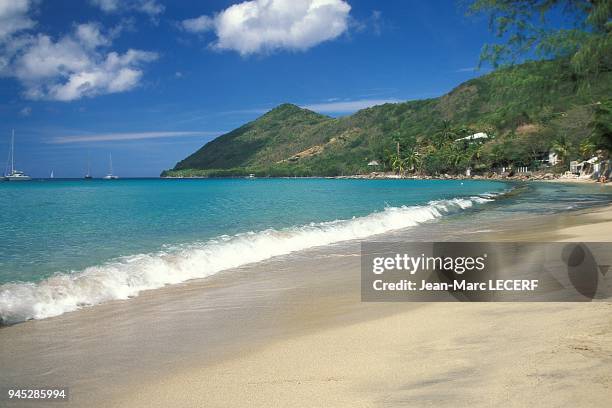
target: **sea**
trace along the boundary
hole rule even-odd
[[[468,224],[493,229],[498,221],[510,217],[530,217],[612,203],[611,190],[590,185],[570,185],[550,183],[520,183],[479,180],[379,180],[302,178],[296,179],[196,179],[34,180],[30,182],[0,182],[0,324],[7,325],[34,319],[44,319],[114,300],[134,298],[144,291],[211,276],[225,270],[317,247],[367,239],[395,231],[403,231],[405,239],[426,240],[425,226],[458,217]]]

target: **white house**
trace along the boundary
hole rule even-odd
[[[570,169],[569,171],[574,174],[580,174],[581,170],[582,170],[583,164],[585,162],[571,161],[570,164]]]
[[[553,151],[549,151],[548,158],[548,160],[549,164],[553,166],[558,164],[560,161],[560,159],[557,153]]]
[[[575,174],[579,174],[582,176],[599,172],[601,166],[600,165],[598,157],[595,156],[585,161],[580,162],[576,161],[570,161],[570,172]]]
[[[471,141],[481,139],[488,139],[489,137],[486,133],[482,132],[481,132],[461,138],[455,140],[458,141],[466,140]]]

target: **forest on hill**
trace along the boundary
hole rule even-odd
[[[546,165],[549,154],[554,152],[560,162],[548,171],[564,172],[570,160],[587,159],[595,155],[607,158],[612,145],[612,45],[611,2],[535,0],[524,1],[478,0],[472,3],[471,11],[489,14],[491,25],[504,43],[484,46],[481,59],[496,68],[493,72],[463,83],[447,94],[436,98],[375,106],[344,117],[332,118],[289,104],[280,105],[259,118],[213,140],[169,170],[161,174],[167,177],[217,177],[253,174],[260,176],[332,176],[362,174],[374,171],[392,171],[403,174],[461,174],[469,168],[475,173],[485,173],[498,167],[523,166],[535,171]],[[567,6],[566,10],[575,20],[575,28],[545,30],[533,19],[561,6]],[[516,57],[526,53],[536,54],[539,58],[517,64]]]

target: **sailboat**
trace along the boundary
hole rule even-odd
[[[102,178],[106,180],[111,180],[118,179],[119,177],[115,175],[113,175],[112,155],[112,154],[109,154],[109,173],[105,176]]]
[[[51,170],[50,177],[50,179],[54,179],[54,172],[55,171]]]
[[[88,153],[87,172],[83,179],[90,180],[92,179],[92,177],[90,173],[90,156],[88,151]]]
[[[10,156],[10,172],[3,178],[8,181],[27,181],[31,180],[31,177],[27,175],[23,172],[18,170],[15,170],[14,165],[14,128],[12,131],[11,143]]]

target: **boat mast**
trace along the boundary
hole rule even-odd
[[[87,168],[87,172],[86,176],[90,176],[90,153],[88,150],[88,155]]]
[[[14,129],[12,129],[11,148],[11,173],[9,174],[13,174],[14,172]]]
[[[109,175],[112,175],[113,174],[112,157],[112,153],[109,153]]]
[[[11,159],[11,148],[9,144],[8,156],[7,154],[7,160],[3,172],[4,170],[4,176],[8,175],[10,159]]]

